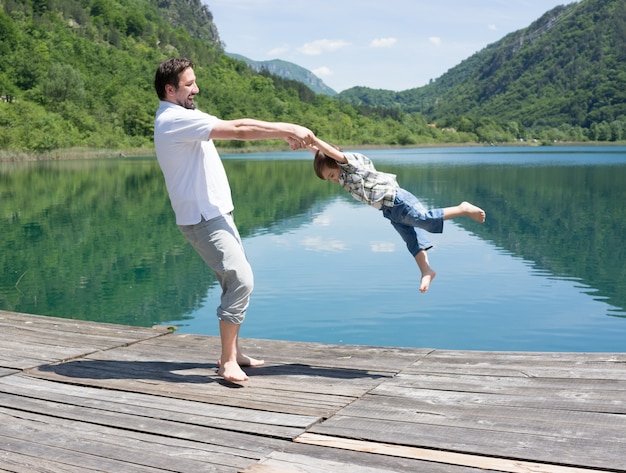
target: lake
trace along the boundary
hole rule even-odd
[[[255,289],[248,315],[240,333],[244,337],[345,344],[478,350],[623,352],[626,347],[626,210],[626,147],[515,147],[365,150],[380,170],[397,174],[400,185],[417,195],[427,207],[446,207],[467,199],[487,211],[487,222],[482,225],[468,219],[446,221],[443,234],[430,236],[436,246],[428,254],[437,276],[427,294],[419,293],[419,270],[401,239],[380,212],[357,202],[337,185],[319,180],[313,173],[309,152],[289,152],[223,155],[233,191],[235,215],[255,276]],[[165,323],[179,327],[179,332],[218,335],[215,311],[221,293],[214,277],[177,230],[160,170],[154,157],[121,159],[0,164],[0,264],[0,309],[52,316],[144,326]]]

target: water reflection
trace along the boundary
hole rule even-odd
[[[389,167],[392,171],[401,174],[408,187],[417,190],[432,203],[455,202],[472,195],[488,209],[488,225],[482,226],[473,222],[459,222],[463,227],[513,254],[533,263],[535,268],[548,271],[554,276],[561,278],[576,278],[586,285],[597,289],[597,296],[618,307],[626,308],[626,269],[622,263],[626,261],[626,250],[623,242],[626,224],[626,212],[620,203],[626,201],[626,166],[622,164],[595,165],[591,164],[571,166],[538,163],[533,165],[503,164],[480,164],[450,167],[436,165]]]
[[[418,270],[389,224],[374,210],[353,202],[338,186],[320,181],[313,174],[307,154],[299,153],[233,157],[226,162],[236,205],[235,215],[258,281],[244,336],[353,343],[461,348],[613,351],[622,349],[626,311],[626,257],[623,246],[626,161],[623,148],[591,149],[419,150],[367,151],[380,169],[398,174],[400,183],[432,206],[446,206],[466,199],[475,201],[489,212],[486,225],[464,220],[447,227],[430,259],[440,274],[428,295],[413,294]],[[0,165],[1,241],[0,309],[145,326],[172,321],[183,325],[183,330],[214,334],[216,297],[220,297],[213,275],[190,249],[176,228],[160,171],[153,159],[125,159]]]
[[[384,345],[503,350],[622,351],[626,327],[622,320],[606,316],[611,306],[588,297],[580,288],[579,281],[555,278],[545,271],[537,271],[530,262],[501,249],[456,225],[447,225],[444,235],[434,237],[436,247],[430,257],[438,275],[427,296],[418,293],[419,272],[391,227],[371,214],[371,209],[338,198],[328,202],[322,212],[303,227],[296,227],[280,235],[261,235],[247,240],[248,254],[257,271],[257,289],[244,333],[262,338],[281,338],[334,343],[378,344]],[[211,317],[220,294],[216,291],[208,293],[209,300],[185,330],[216,334]],[[332,241],[332,245],[309,245],[310,240],[317,242]]]
[[[162,182],[162,176],[153,161],[121,161],[58,162],[3,166],[0,175],[0,197],[2,201],[2,248],[0,255],[3,270],[0,288],[0,307],[6,310],[91,320],[149,326],[156,322],[171,319],[173,314],[182,314],[200,305],[198,294],[204,293],[212,274],[197,264],[196,259],[171,223],[171,210]],[[186,280],[190,273],[198,277]]]

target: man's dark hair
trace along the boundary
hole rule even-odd
[[[194,65],[192,61],[186,58],[172,58],[161,63],[157,69],[154,83],[157,95],[163,101],[166,97],[166,85],[171,85],[178,90],[180,74],[189,67],[193,67]]]

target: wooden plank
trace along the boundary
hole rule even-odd
[[[430,402],[412,398],[381,396],[370,394],[347,406],[338,413],[343,416],[414,423],[417,430],[421,424],[509,432],[523,434],[532,434],[587,439],[592,442],[606,437],[626,443],[626,419],[623,415],[555,409],[548,409],[538,406],[521,408],[517,407],[500,407],[488,404],[475,405],[459,403],[453,405],[443,402]]]
[[[501,457],[544,463],[556,461],[565,465],[587,468],[608,469],[614,471],[622,471],[623,456],[626,446],[623,442],[604,437],[593,442],[587,439],[569,438],[561,438],[555,435],[525,434],[484,429],[451,427],[437,424],[418,424],[407,422],[390,421],[376,418],[369,419],[336,415],[320,424],[313,425],[307,432],[325,435],[416,447],[449,450],[477,455]]]
[[[12,369],[8,369],[0,367],[0,377],[8,376],[19,372],[18,370]],[[0,358],[0,362],[1,364],[1,360]]]
[[[355,465],[339,461],[312,459],[311,457],[281,452],[274,452],[258,463],[248,466],[241,473],[350,473],[355,473]],[[364,465],[358,465],[358,473],[393,473],[395,470]]]
[[[208,342],[206,337],[169,335],[155,340],[141,341],[129,346],[90,355],[81,359],[54,365],[47,365],[28,372],[32,376],[69,383],[178,398],[246,408],[320,417],[327,417],[374,387],[389,376],[361,369],[326,366],[321,367],[311,364],[285,362],[269,363],[262,367],[248,369],[251,379],[246,383],[239,385],[226,384],[216,374],[217,364],[207,362],[213,356],[207,356]],[[344,353],[347,348],[341,347],[338,352],[328,349],[325,353],[324,363],[338,353]],[[399,352],[405,366],[416,359],[415,353],[409,357],[403,352]],[[397,352],[390,349],[390,357],[385,364],[392,365],[398,358]],[[368,358],[363,350],[359,348],[362,365]],[[299,343],[298,353],[308,351]],[[290,354],[281,353],[280,357],[292,358]],[[341,358],[338,364],[343,365],[347,361]],[[374,353],[382,356],[380,350],[375,349]],[[213,350],[220,350],[217,343]]]
[[[557,366],[563,364],[571,365],[576,363],[581,365],[593,363],[616,362],[626,362],[626,353],[622,352],[548,352],[524,351],[520,352],[510,351],[488,351],[466,350],[431,350],[428,355],[429,360],[441,360],[451,367],[455,364],[494,364],[494,360],[504,364],[530,367],[535,365],[542,366],[552,365]]]
[[[0,357],[0,362],[5,366],[23,370],[33,368],[44,364],[51,363],[87,355],[99,349],[91,344],[85,344],[73,347],[61,345],[55,345],[55,346],[37,341],[31,341],[18,337],[18,341],[3,343],[3,351]],[[10,336],[16,336],[15,333]]]
[[[353,466],[353,471],[360,471],[361,466],[374,467],[394,471],[399,473],[414,472],[441,473],[480,473],[484,471],[475,468],[441,463],[436,463],[398,456],[381,455],[374,452],[370,453],[365,451],[331,448],[324,445],[317,445],[298,442],[294,442],[282,452],[309,457],[309,464],[316,464],[318,460],[338,461]]]
[[[443,350],[433,352],[406,369],[406,374],[431,373],[461,374],[470,372],[476,375],[495,376],[560,377],[588,379],[624,379],[623,375],[626,371],[626,353],[567,353],[499,352],[447,351]],[[620,378],[615,375],[623,374]]]
[[[140,424],[147,419],[152,419],[235,431],[279,438],[292,439],[320,418],[246,409],[133,393],[122,393],[111,390],[72,386],[17,376],[0,381],[0,404],[4,407],[43,414],[52,412],[54,417],[59,417],[127,428],[131,428],[135,423]],[[158,433],[159,425],[154,430]]]
[[[462,391],[453,384],[449,385],[447,389],[419,389],[409,386],[402,386],[391,381],[387,383],[382,383],[372,390],[373,394],[417,400],[426,403],[445,404],[464,406],[472,405],[477,406],[481,405],[503,407],[536,408],[547,410],[555,410],[626,414],[626,396],[602,392],[589,385],[584,388],[577,386],[573,386],[569,389],[550,389],[546,383],[544,390],[537,386],[533,393],[521,391],[518,393],[512,391],[502,394],[496,392],[490,393]],[[493,378],[492,383],[496,387],[500,381]]]
[[[550,464],[523,461],[492,457],[472,455],[390,444],[372,442],[304,433],[294,441],[298,442],[319,445],[335,448],[354,450],[385,455],[412,458],[427,461],[472,467],[484,470],[514,473],[582,473],[602,472],[609,473],[608,470],[589,469]]]
[[[622,394],[624,367],[623,354],[601,354],[593,355],[567,354],[447,352],[434,351],[403,370],[395,378],[384,381],[363,397],[323,423],[313,426],[311,432],[359,439],[363,438],[384,442],[449,449],[481,454],[493,454],[529,460],[538,459],[548,462],[553,460],[555,451],[568,462],[595,467],[614,468],[620,464],[619,452],[626,451],[624,415],[604,415],[600,413],[622,413],[625,398]],[[434,380],[438,382],[437,389],[423,389]],[[544,378],[534,378],[529,374],[530,368]],[[395,399],[398,408],[388,415]],[[523,410],[534,413],[528,418],[523,417]],[[609,385],[609,392],[601,391]]]
[[[283,445],[285,441],[272,437],[246,433],[175,421],[126,415],[108,412],[81,411],[71,406],[61,409],[60,405],[49,403],[50,408],[58,408],[58,415],[41,414],[33,401],[25,401],[24,409],[18,409],[14,406],[0,407],[0,418],[7,420],[12,417],[34,420],[52,430],[57,426],[79,426],[81,430],[97,432],[104,429],[117,437],[130,439],[149,438],[155,442],[172,444],[177,442],[183,445],[191,442],[199,448],[210,446],[213,452],[221,452],[227,455],[257,457],[259,452],[263,452]],[[231,444],[238,447],[231,449]]]
[[[213,372],[200,377],[196,374],[189,377],[181,376],[177,378],[167,374],[169,370],[163,366],[159,369],[149,363],[133,362],[135,366],[131,368],[123,363],[114,362],[107,367],[97,363],[92,363],[87,373],[83,372],[79,374],[72,368],[72,373],[59,371],[57,367],[45,367],[29,372],[31,376],[65,383],[96,387],[122,391],[133,392],[221,405],[307,416],[328,417],[355,398],[330,394],[306,392],[306,385],[299,390],[293,389],[298,385],[287,380],[282,384],[289,384],[290,388],[282,391],[277,388],[266,388],[255,386],[254,381],[250,381],[243,385],[237,385],[225,382]],[[81,360],[83,365],[89,361]]]
[[[243,351],[248,353],[257,358],[264,359],[273,364],[282,364],[298,366],[313,366],[321,369],[330,368],[336,370],[343,369],[348,376],[351,371],[365,371],[371,374],[386,376],[392,376],[404,368],[432,352],[432,349],[403,348],[348,345],[337,345],[306,342],[298,342],[274,340],[262,340],[241,338],[240,343]],[[200,350],[204,362],[214,362],[220,357],[220,346],[219,337],[203,336],[188,334],[174,334],[170,337],[154,340],[147,340],[145,345],[157,345],[163,348],[170,345],[173,349]]]
[[[453,375],[445,373],[413,373],[409,374],[404,370],[393,379],[393,384],[400,387],[406,387],[414,389],[448,389],[452,388],[458,391],[505,394],[516,394],[520,396],[535,395],[540,391],[551,390],[565,390],[577,393],[605,393],[612,398],[626,396],[626,378],[622,379],[620,373],[615,373],[615,378],[594,380],[553,376],[549,377],[507,376],[496,376],[478,375],[469,370],[464,373],[457,373]]]
[[[89,468],[85,466],[75,466],[50,460],[50,459],[45,460],[39,457],[34,457],[30,455],[16,453],[9,451],[4,451],[0,446],[0,473],[101,473],[101,470]]]
[[[194,356],[183,350],[178,350],[176,356],[169,355],[163,356],[163,350],[151,347],[152,352],[146,352],[143,341],[131,346],[86,356],[81,359],[52,366],[39,368],[38,372],[53,372],[66,378],[101,379],[143,378],[156,379],[168,382],[209,382],[216,379],[217,363],[207,363],[206,359],[194,361]],[[355,397],[370,389],[387,377],[360,370],[354,370],[323,368],[307,365],[274,363],[268,362],[264,366],[246,369],[256,387],[303,393]]]
[[[65,473],[74,471],[80,472],[119,473],[117,472],[132,473],[164,472],[168,471],[159,468],[142,466],[131,463],[107,458],[100,455],[91,455],[69,450],[64,447],[55,447],[39,442],[26,439],[17,439],[0,434],[0,467],[12,472],[21,471],[26,473],[45,472]],[[48,436],[54,436],[56,432],[49,432]],[[14,468],[14,465],[19,465],[19,469]]]
[[[37,330],[43,333],[49,332],[72,333],[82,335],[98,334],[105,336],[127,339],[142,339],[147,337],[151,337],[158,333],[161,334],[170,333],[169,327],[164,325],[159,325],[151,327],[141,327],[89,321],[19,313],[0,310],[0,326],[4,330],[17,330],[22,329]]]
[[[11,338],[6,340],[7,344],[4,348],[11,350],[19,348],[20,344],[32,345],[36,345],[46,349],[68,348],[68,349],[85,347],[87,344],[92,350],[112,348],[134,342],[145,337],[140,338],[128,336],[117,336],[111,332],[100,333],[102,332],[90,333],[87,330],[79,336],[75,333],[57,330],[39,330],[28,328],[22,328],[18,329],[10,330]],[[156,332],[149,336],[153,336],[157,334]],[[0,326],[0,331],[4,328]]]
[[[78,321],[0,311],[0,329],[3,334],[3,346],[0,355],[0,363],[4,368],[27,369],[53,362],[71,359],[101,350],[127,345],[143,339],[162,336],[169,333],[166,327],[150,328],[133,328],[117,325]]]
[[[158,434],[150,434],[138,431],[144,427],[139,423],[136,430],[125,429],[44,416],[22,411],[18,413],[0,407],[0,421],[3,426],[0,443],[0,449],[40,457],[43,461],[47,459],[76,466],[84,465],[89,468],[118,472],[162,470],[185,473],[192,471],[236,471],[258,460],[270,452],[283,446],[285,442],[267,439],[260,442],[252,436],[244,436],[223,431],[213,432],[209,429],[201,429],[190,427],[179,428],[171,422]]]
[[[251,421],[224,419],[200,415],[184,414],[172,410],[159,413],[153,408],[149,414],[147,409],[142,415],[122,414],[118,412],[96,409],[90,409],[49,401],[45,402],[19,397],[13,397],[2,394],[0,398],[3,407],[11,409],[15,412],[24,412],[35,413],[48,416],[52,419],[64,419],[109,426],[129,430],[133,429],[144,432],[159,434],[165,428],[172,430],[184,431],[192,440],[198,440],[202,427],[207,427],[212,429],[210,433],[220,430],[224,430],[250,434],[257,436],[269,436],[273,438],[292,439],[304,430],[300,428],[283,426],[279,424],[274,425],[262,422],[255,422],[255,413],[250,413]],[[53,410],[53,415],[47,414]],[[205,410],[211,406],[205,406]]]
[[[290,467],[278,467],[270,465],[254,464],[254,465],[247,467],[243,470],[241,470],[241,473],[294,473],[294,470]]]
[[[356,449],[347,449],[333,448],[326,445],[317,445],[310,443],[294,442],[284,450],[273,452],[258,462],[247,466],[241,473],[281,471],[280,469],[299,472],[303,471],[321,473],[335,473],[341,469],[350,473],[367,471],[404,473],[409,472],[448,473],[484,473],[484,470],[471,467],[427,461],[397,456],[383,455]]]

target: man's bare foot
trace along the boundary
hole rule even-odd
[[[460,204],[460,207],[464,215],[480,223],[484,223],[486,219],[486,213],[480,208],[468,202],[465,201]]]
[[[237,354],[237,363],[241,368],[241,366],[248,367],[254,367],[263,366],[266,362],[263,360],[258,360],[248,356],[244,354]],[[217,364],[221,367],[221,359],[218,359]]]
[[[265,364],[265,360],[259,360],[248,356],[244,354],[238,354],[237,361],[240,366],[252,367],[256,367],[261,366]]]
[[[241,382],[246,381],[250,378],[246,374],[241,368],[235,361],[230,361],[223,364],[219,363],[218,375],[227,381],[234,382]]]
[[[436,273],[433,269],[425,273],[422,273],[422,275],[419,289],[421,293],[423,293],[427,292],[431,283],[434,279],[436,275]]]

